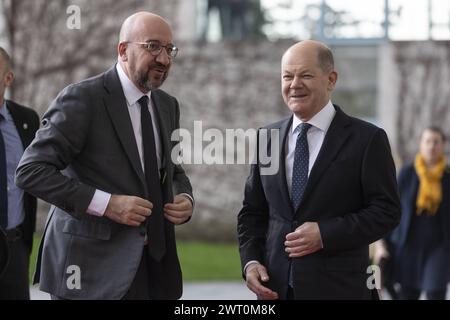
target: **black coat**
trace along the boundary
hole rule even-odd
[[[387,234],[398,224],[400,217],[400,209],[394,165],[387,137],[383,130],[366,122],[348,116],[335,105],[336,113],[324,139],[322,147],[311,171],[301,204],[294,214],[288,192],[285,173],[285,143],[288,130],[292,122],[292,117],[272,125],[266,128],[280,130],[279,171],[274,175],[261,175],[260,171],[263,166],[258,159],[258,163],[252,166],[246,185],[243,207],[238,216],[238,226],[241,260],[243,266],[251,260],[257,260],[267,268],[270,279],[268,285],[272,290],[276,291],[281,299],[285,299],[288,287],[289,259],[284,247],[285,236],[307,221],[318,222],[323,244],[323,249],[315,253],[299,258],[294,258],[292,264],[295,299],[371,299],[371,293],[366,284],[369,276],[367,269],[369,264],[368,245]],[[270,150],[271,141],[269,136],[267,150]]]
[[[409,233],[412,218],[416,213],[416,201],[419,184],[419,179],[412,163],[403,167],[400,172],[398,178],[398,185],[400,196],[402,213],[402,217],[400,223],[397,228],[393,231],[388,240],[394,244],[396,250],[400,251],[405,244]],[[447,167],[441,180],[442,188],[442,201],[438,210],[442,213],[442,229],[445,245],[450,248],[450,167]]]

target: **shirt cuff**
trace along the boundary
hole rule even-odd
[[[247,262],[245,266],[244,267],[244,275],[246,275],[246,271],[249,265],[257,263],[260,264],[260,262],[256,260],[252,260],[248,262]]]
[[[193,197],[187,193],[180,193],[182,194],[178,194],[186,197],[191,201],[192,204],[193,209],[195,205],[195,203]]]
[[[103,216],[105,212],[110,199],[112,195],[108,193],[97,189],[86,211],[89,214],[95,216]]]

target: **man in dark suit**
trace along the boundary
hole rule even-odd
[[[4,99],[5,89],[11,86],[14,78],[11,59],[5,50],[0,47],[0,228],[4,231],[9,259],[3,274],[0,278],[0,299],[29,299],[29,284],[28,280],[29,258],[32,249],[33,233],[35,228],[36,214],[36,198],[18,188],[14,183],[14,174],[24,150],[32,141],[39,126],[39,118],[36,112],[29,108],[20,105],[12,101]],[[5,258],[5,251],[1,255]]]
[[[263,154],[269,154],[273,144],[278,145],[278,154],[271,154],[272,161],[279,160],[279,171],[274,175],[263,174],[264,165],[258,160],[252,166],[245,188],[243,207],[238,216],[238,230],[241,260],[248,287],[262,299],[370,299],[372,294],[368,284],[368,245],[383,236],[398,224],[400,213],[394,165],[387,137],[383,130],[375,126],[347,115],[337,106],[331,103],[330,98],[338,77],[330,49],[317,41],[302,41],[288,49],[282,59],[282,96],[294,116],[260,130],[260,134],[267,134],[267,150]],[[279,140],[271,141],[271,129],[279,131]]]
[[[104,73],[65,88],[52,103],[43,118],[43,127],[23,156],[16,174],[16,181],[19,186],[52,204],[40,250],[35,281],[40,281],[40,289],[49,293],[56,299],[176,299],[182,295],[181,272],[176,250],[174,226],[188,221],[193,211],[193,199],[191,185],[182,167],[171,162],[171,150],[177,143],[170,140],[171,133],[179,127],[179,106],[177,100],[158,88],[164,81],[178,50],[172,43],[172,31],[167,22],[159,16],[146,12],[139,12],[126,19],[122,25],[118,47],[118,64]]]

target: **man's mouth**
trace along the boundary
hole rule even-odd
[[[290,97],[290,99],[302,99],[307,97],[309,95],[305,94],[292,94],[288,97]]]
[[[158,73],[163,74],[167,73],[166,72],[166,70],[164,69],[154,68],[156,69],[152,69]]]

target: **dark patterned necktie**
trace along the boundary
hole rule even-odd
[[[309,158],[309,151],[307,137],[307,132],[311,127],[311,125],[307,123],[302,123],[295,129],[300,131],[297,137],[296,144],[294,160],[292,179],[292,202],[295,212],[300,204],[305,190],[308,178]]]
[[[157,161],[156,150],[155,137],[153,128],[151,115],[148,108],[148,104],[149,100],[148,96],[143,96],[138,101],[141,107],[141,120],[142,136],[144,160],[145,176],[149,193],[149,200],[153,205],[152,213],[148,219],[147,225],[149,254],[157,261],[161,260],[165,253],[166,248],[165,241],[164,222],[163,201]]]

